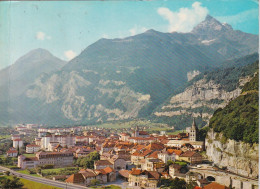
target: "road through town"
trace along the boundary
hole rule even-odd
[[[50,185],[50,186],[62,188],[67,189],[86,189],[89,187],[86,187],[78,185],[68,183],[57,181],[52,180],[44,178],[32,176],[30,175],[19,173],[13,170],[9,169],[5,167],[0,166],[0,171],[10,171],[10,173],[20,178],[23,178],[28,180],[33,181],[44,184]]]

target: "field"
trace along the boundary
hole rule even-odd
[[[29,171],[25,170],[21,170],[17,171],[17,172],[29,175],[33,176],[40,177],[39,175],[35,174],[30,174]]]
[[[22,154],[23,156],[28,157],[35,157],[35,154]]]
[[[0,140],[10,138],[12,137],[9,135],[0,135]]]
[[[24,185],[23,189],[62,189],[57,187],[56,187],[43,184],[32,181],[25,179],[21,178],[20,180]],[[11,176],[1,176],[0,179],[0,183],[2,179],[7,178],[11,179],[13,177]]]

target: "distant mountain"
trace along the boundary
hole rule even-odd
[[[38,77],[32,85],[21,95],[12,101],[10,108],[13,122],[41,122],[53,124],[54,123],[93,123],[118,120],[125,120],[149,116],[154,110],[157,107],[172,95],[175,90],[187,82],[187,73],[194,70],[201,72],[220,65],[232,57],[238,58],[258,51],[258,36],[244,33],[242,33],[231,38],[230,33],[210,26],[220,23],[208,15],[205,21],[200,24],[190,33],[162,33],[154,30],[150,30],[144,33],[122,39],[101,39],[89,46],[78,56],[73,59],[60,70],[54,73]],[[210,32],[215,32],[214,38],[210,38]],[[204,32],[206,36],[202,37],[200,30]],[[26,112],[22,110],[24,106],[28,107]],[[230,32],[239,33],[230,28]],[[222,24],[221,27],[228,27]]]
[[[3,101],[3,99],[21,95],[26,90],[28,86],[32,84],[39,75],[44,73],[47,74],[57,71],[67,63],[64,61],[59,59],[46,50],[42,49],[36,49],[31,51],[19,59],[12,65],[0,71],[0,90],[1,92],[0,101]],[[3,90],[7,93],[2,93]]]

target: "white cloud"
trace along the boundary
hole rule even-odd
[[[37,32],[36,37],[38,40],[44,40],[46,35],[44,32]]]
[[[146,27],[139,27],[135,25],[134,27],[129,30],[131,36],[133,36],[137,34],[142,33],[148,30],[147,29]]]
[[[157,12],[160,15],[169,22],[168,31],[171,32],[175,32],[173,31],[180,32],[190,32],[193,28],[195,26],[202,21],[203,21],[209,12],[207,8],[206,7],[202,7],[200,2],[194,2],[191,8],[181,8],[176,12],[171,11],[167,8],[163,7],[158,8]]]
[[[129,31],[131,35],[132,36],[136,35],[136,28],[133,28],[129,30]]]
[[[73,59],[76,55],[76,53],[74,51],[70,50],[66,51],[64,53],[65,57],[66,55],[67,60],[69,60]]]
[[[46,39],[50,40],[51,38],[51,36],[47,36],[44,32],[40,31],[39,30],[36,34],[36,38],[39,40],[45,40]]]

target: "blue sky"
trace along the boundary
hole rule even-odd
[[[189,32],[195,25],[204,20],[208,13],[220,21],[229,23],[234,28],[249,33],[258,34],[259,27],[258,22],[258,0],[205,0],[199,1],[185,0],[173,0],[171,1],[67,1],[24,1],[22,2],[0,1],[0,69],[14,63],[17,59],[31,50],[38,48],[43,48],[48,50],[56,56],[64,60],[69,60],[78,54],[88,46],[101,38],[121,38],[144,32],[149,29],[153,29],[163,32],[170,32],[174,31],[181,32]]]

